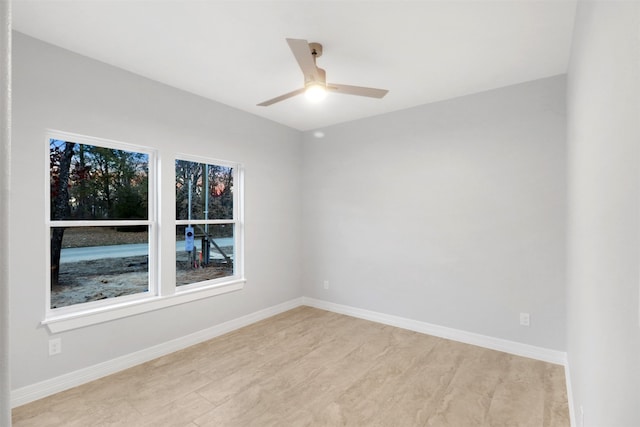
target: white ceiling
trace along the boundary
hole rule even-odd
[[[23,33],[138,74],[301,130],[317,129],[334,124],[567,72],[575,8],[575,0],[532,0],[332,1],[298,0],[294,1],[96,0],[13,0],[13,28]],[[258,103],[303,86],[303,76],[284,38],[298,38],[322,43],[325,51],[317,64],[326,70],[328,82],[390,89],[386,98],[378,99],[332,94],[320,104],[311,104],[302,95],[268,107],[257,107]]]

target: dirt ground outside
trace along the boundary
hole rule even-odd
[[[58,308],[76,304],[145,292],[149,290],[148,256],[132,256],[134,257],[109,258],[60,264],[59,284],[51,289],[51,308]],[[91,227],[90,229],[72,228],[65,230],[63,247],[78,247],[101,246],[147,242],[147,232],[121,232],[109,227]],[[214,261],[206,266],[196,268],[190,267],[185,254],[176,261],[176,282],[177,286],[233,275],[233,265]]]
[[[63,241],[63,248],[71,248],[97,246],[105,246],[121,244],[126,244],[147,243],[148,239],[148,235],[147,231],[130,231],[128,232],[118,231],[113,227],[70,227],[65,229]]]

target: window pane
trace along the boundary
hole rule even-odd
[[[55,227],[51,229],[51,308],[58,308],[82,303],[149,291],[149,277],[148,258],[149,250],[147,226],[123,226],[121,227],[71,227],[67,228]],[[57,246],[62,249],[56,254]],[[56,259],[59,254],[59,263]]]
[[[176,240],[177,244],[176,253],[176,282],[178,286],[231,276],[234,274],[234,224],[218,224],[214,225],[200,224],[193,224],[189,226],[181,225],[176,226]]]
[[[50,219],[55,220],[94,220],[117,219],[148,219],[148,154],[120,150],[54,139],[50,139]]]
[[[233,219],[233,171],[231,167],[180,160],[176,160],[176,220]]]

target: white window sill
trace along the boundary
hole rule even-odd
[[[126,317],[161,309],[181,304],[243,289],[246,279],[239,279],[215,285],[179,291],[169,296],[154,296],[134,301],[111,305],[84,311],[58,315],[53,314],[41,322],[53,334],[115,320]]]

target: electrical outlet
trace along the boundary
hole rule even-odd
[[[61,338],[55,338],[49,340],[49,354],[50,356],[62,353]]]
[[[328,280],[324,280],[323,285],[325,290],[328,290],[329,288],[329,282]]]
[[[523,326],[530,326],[530,314],[528,313],[520,313],[520,325]]]

